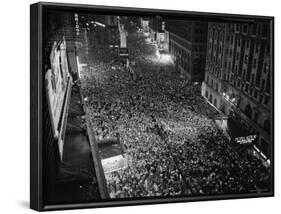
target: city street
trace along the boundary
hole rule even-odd
[[[87,106],[90,113],[91,124],[97,140],[118,139],[124,146],[130,160],[128,168],[106,175],[108,189],[111,198],[158,196],[230,194],[257,191],[257,184],[263,185],[263,175],[267,174],[258,159],[248,157],[235,151],[212,119],[220,114],[201,96],[201,84],[189,82],[177,71],[170,57],[161,58],[157,55],[156,46],[150,43],[141,32],[130,30],[128,36],[129,57],[131,64],[129,68],[119,63],[115,53],[104,46],[93,46],[89,47],[88,68],[81,70],[81,80],[84,96],[88,97]]]

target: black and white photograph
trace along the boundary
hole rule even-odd
[[[203,200],[215,198],[236,198],[272,196],[273,192],[273,36],[272,20],[268,17],[246,17],[208,18],[199,15],[182,16],[154,11],[139,12],[135,14],[114,10],[110,13],[107,9],[82,10],[78,7],[64,8],[43,7],[42,15],[42,61],[41,66],[42,78],[42,196],[44,205],[57,205],[82,203],[116,202],[156,200]]]

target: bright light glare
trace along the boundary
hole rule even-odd
[[[143,34],[147,37],[150,35],[148,34],[150,33],[146,32]]]
[[[159,50],[156,50],[156,56],[159,60],[160,62],[164,63],[168,63],[172,61],[172,59],[170,55],[168,54],[160,54]]]
[[[171,60],[171,56],[168,54],[162,54],[164,55],[160,55],[160,57],[161,61],[166,62],[170,62]]]
[[[156,55],[159,59],[160,57],[160,55],[159,50],[156,50]]]
[[[105,25],[99,22],[95,22],[95,24],[100,26],[103,27],[107,27]]]

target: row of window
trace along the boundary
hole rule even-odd
[[[261,36],[263,37],[267,37],[269,30],[269,24],[259,24],[255,23],[250,25],[246,24],[235,24],[235,31],[237,32],[241,32],[246,34],[251,33],[253,35]]]
[[[244,38],[244,39],[236,37],[235,40],[235,44],[237,47],[241,47],[241,45],[245,39],[245,45],[242,51],[246,48],[247,49],[251,47],[254,48],[256,54],[257,53],[258,53],[260,49],[261,44],[260,41],[255,41],[250,39]],[[213,51],[217,49],[217,42],[210,39],[208,48],[209,50],[209,54],[212,54]],[[225,54],[229,54],[229,57],[232,57],[233,52],[233,48],[226,48],[225,50]],[[218,53],[221,53],[222,51],[222,46],[223,45],[219,44]],[[233,45],[234,40],[234,36],[233,35],[231,36],[227,36],[232,38],[230,44],[231,45]]]
[[[242,91],[246,94],[253,98],[258,102],[267,106],[269,106],[269,95],[268,95],[261,93],[260,92],[260,91],[265,89],[265,81],[263,78],[262,83],[261,90],[260,90],[255,87],[251,83],[242,81],[240,78],[234,80],[233,75],[231,75],[231,82],[235,88],[236,88]],[[252,82],[255,77],[255,76],[256,75],[252,74]]]
[[[259,116],[260,115],[258,111],[253,111],[251,105],[248,103],[245,107],[244,112],[247,116],[257,124],[258,124]],[[270,121],[268,118],[266,119],[265,120],[260,122],[260,124],[259,124],[262,129],[268,133],[270,133]]]
[[[169,43],[170,53],[176,57],[177,63],[179,63],[180,66],[189,73],[190,72],[190,68],[189,68],[191,57],[190,53],[187,53],[187,51],[177,46],[177,45],[170,41]]]
[[[213,80],[213,78],[209,77],[210,76],[206,74],[206,84],[210,86],[212,88],[219,93],[219,86],[218,82]]]
[[[213,97],[211,93],[209,95],[209,93],[206,89],[205,94],[205,96],[211,104],[213,104],[217,109],[217,100],[215,97],[213,100]]]

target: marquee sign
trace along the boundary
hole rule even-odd
[[[250,135],[246,137],[239,137],[235,138],[235,141],[240,144],[250,144],[251,143],[256,139],[256,135]]]
[[[111,157],[104,159],[101,160],[104,171],[105,174],[110,173],[116,171],[118,171],[127,167],[128,165],[126,157],[125,157],[122,155],[119,155]]]

